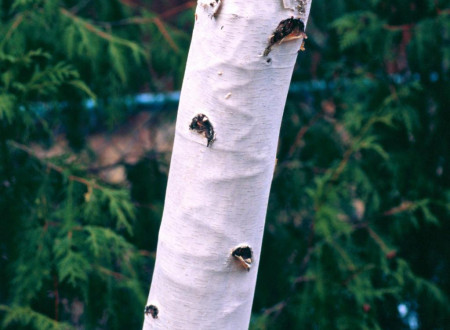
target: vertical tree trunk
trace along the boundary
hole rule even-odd
[[[263,56],[270,37],[281,21],[293,16],[302,18],[305,22],[309,12],[309,0],[305,7],[305,13],[300,13],[297,8],[307,1],[292,1],[294,10],[286,8],[286,0],[237,0],[202,1],[197,5],[195,25],[182,90],[176,127],[176,132],[163,217],[159,237],[157,256],[143,329],[246,329],[249,324],[271,182],[273,176],[280,125],[293,69],[302,39],[274,44],[268,56]],[[199,129],[188,129],[197,114],[207,115],[217,138],[208,148],[206,135],[212,138],[212,132],[198,133]],[[251,266],[247,256],[233,257],[231,252],[238,246],[249,246],[252,250]],[[197,124],[208,126],[204,118]]]

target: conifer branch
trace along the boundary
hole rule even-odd
[[[9,145],[14,148],[25,152],[29,155],[38,160],[50,169],[55,171],[61,174],[67,173],[67,170],[62,167],[41,158],[37,155],[35,151],[28,147],[24,145],[14,141],[8,141]],[[77,182],[82,184],[88,187],[91,187],[96,189],[103,190],[104,188],[96,183],[87,179],[78,176],[72,175],[67,176],[68,180]]]
[[[415,205],[413,202],[409,201],[404,201],[398,206],[394,207],[383,213],[384,216],[389,216],[405,212],[406,211],[410,211],[410,210],[414,209]]]
[[[297,149],[299,148],[302,142],[304,136],[313,125],[323,116],[323,112],[318,112],[315,116],[311,118],[309,122],[300,129],[295,138],[293,143],[290,148],[288,154],[289,157],[292,157]]]
[[[79,17],[73,14],[64,8],[60,8],[60,13],[69,18],[75,22],[80,24],[89,31],[101,38],[110,42],[118,44],[124,46],[133,50],[137,50],[142,55],[145,57],[148,55],[136,44],[126,39],[114,36],[111,34],[109,34],[90,23]]]
[[[373,269],[377,267],[373,264],[369,264],[355,270],[351,270],[354,271],[342,282],[343,286],[346,286],[353,280],[361,274],[367,271],[373,270]]]
[[[304,275],[313,254],[320,248],[325,244],[337,241],[335,240],[344,235],[345,234],[341,232],[337,233],[329,240],[324,239],[316,243],[308,249],[300,265],[299,270],[300,275],[294,279],[291,285],[290,292],[286,299],[281,301],[269,308],[263,310],[265,316],[275,313],[274,318],[276,318],[288,304],[292,297],[295,291],[299,284],[313,281],[316,279],[313,277]],[[352,224],[351,232],[361,229],[365,229],[369,227],[368,221],[363,223]],[[353,279],[359,274],[363,272],[365,269],[363,266],[363,271],[358,272],[353,264],[351,268]],[[344,250],[340,247],[341,252]]]
[[[271,307],[264,310],[264,315],[268,316],[272,314],[275,314],[275,318],[287,305],[287,299],[276,304]]]
[[[395,251],[392,251],[387,245],[381,237],[369,226],[367,226],[366,229],[369,234],[369,235],[377,244],[383,252],[385,255],[389,256],[393,253],[395,253]]]
[[[336,182],[341,175],[345,169],[350,159],[354,152],[358,150],[357,146],[358,146],[363,138],[367,133],[372,126],[380,119],[375,117],[370,119],[369,119],[367,123],[362,127],[357,137],[355,137],[351,146],[345,151],[342,159],[338,165],[333,171],[330,181],[330,183]]]
[[[159,17],[163,19],[168,18],[186,10],[192,8],[196,6],[196,2],[194,1],[189,1],[174,7],[160,14]]]
[[[109,276],[113,277],[117,280],[122,280],[126,279],[126,276],[120,273],[112,271],[104,267],[100,266],[96,266],[95,268],[101,272]]]
[[[344,170],[350,159],[350,158],[354,151],[352,146],[346,150],[342,159],[335,171],[330,181],[331,182],[336,182]]]
[[[160,19],[156,17],[154,22],[166,40],[173,49],[177,52],[179,52],[179,49],[170,35],[166,29],[163,23]]]
[[[143,17],[133,17],[135,18],[130,18],[112,22],[106,22],[96,21],[95,24],[100,26],[104,26],[108,28],[112,26],[138,25],[142,25],[152,23],[156,26],[165,39],[174,51],[179,52],[179,48],[173,39],[170,35],[163,22],[159,17],[149,17],[151,18]]]
[[[24,13],[17,15],[11,26],[3,38],[0,45],[0,50],[4,46],[14,32],[20,25],[24,20]]]

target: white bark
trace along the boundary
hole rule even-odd
[[[197,8],[195,25],[181,95],[176,128],[176,132],[163,217],[159,237],[156,263],[148,303],[158,307],[158,316],[154,319],[149,313],[145,318],[144,329],[247,329],[250,319],[270,187],[275,164],[277,145],[282,115],[294,66],[302,40],[289,41],[275,46],[267,57],[261,56],[267,45],[268,39],[280,21],[295,15],[292,10],[284,8],[283,0],[221,0],[221,7],[212,14],[202,0]],[[211,147],[206,147],[206,137],[188,128],[192,120],[199,113],[205,114],[214,127],[216,138]],[[246,243],[253,249],[253,262],[249,272],[231,255],[232,249]],[[309,12],[309,3],[304,17],[305,24]]]

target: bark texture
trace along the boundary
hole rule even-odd
[[[176,132],[163,217],[159,237],[156,263],[148,303],[159,308],[156,319],[149,314],[145,317],[144,329],[248,329],[255,287],[269,194],[275,163],[277,145],[282,115],[294,66],[301,39],[275,45],[268,56],[262,56],[271,34],[281,21],[292,16],[306,18],[309,12],[309,4],[304,17],[285,7],[282,0],[251,1],[239,0],[221,0],[219,10],[210,11],[203,0],[197,7],[195,25],[181,95],[176,127]],[[214,128],[216,139],[208,148],[205,136],[188,128],[197,114],[205,114]],[[249,245],[254,253],[249,271],[232,255],[233,247]]]

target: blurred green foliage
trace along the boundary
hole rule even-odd
[[[270,200],[251,327],[255,329],[410,329],[443,329],[449,324],[450,266],[450,164],[450,83],[450,2],[443,0],[408,0],[334,1],[314,0],[307,30],[306,52],[300,54],[286,108],[279,145],[278,160]],[[150,281],[167,176],[167,156],[154,151],[145,155],[138,163],[126,167],[129,184],[113,185],[102,181],[90,164],[94,161],[85,140],[91,133],[111,131],[136,111],[125,97],[139,92],[177,90],[181,83],[193,20],[192,3],[178,1],[114,0],[108,1],[0,0],[0,271],[0,325],[5,329],[63,329],[67,328],[138,329],[142,327],[143,311]],[[62,155],[43,159],[32,146],[37,143],[53,147],[56,135],[63,131],[71,147]],[[175,111],[169,110],[159,116],[174,119]],[[86,103],[87,99],[95,100],[94,108]]]
[[[445,329],[450,321],[449,297],[450,291],[450,216],[450,134],[449,125],[450,1],[329,1],[313,0],[305,53],[300,54],[293,81],[306,81],[298,94],[289,97],[285,112],[276,170],[269,203],[269,211],[254,306],[253,329]]]
[[[70,328],[137,329],[142,326],[143,314],[153,262],[155,242],[146,243],[149,236],[155,241],[161,212],[166,176],[157,163],[157,157],[148,157],[129,169],[130,181],[149,183],[153,192],[134,196],[140,188],[109,184],[99,179],[91,165],[94,156],[85,143],[88,134],[101,130],[111,130],[130,116],[135,107],[126,100],[126,96],[149,91],[157,92],[180,87],[190,35],[185,30],[183,20],[170,24],[164,21],[147,5],[135,6],[129,1],[1,0],[0,5],[0,148],[0,326],[5,329],[53,329]],[[65,134],[71,148],[55,157],[41,158],[32,143],[39,143],[50,147],[56,144],[55,136]],[[95,102],[95,107],[88,106],[87,98]],[[152,206],[138,209],[138,203]],[[140,169],[141,174],[133,174]]]

